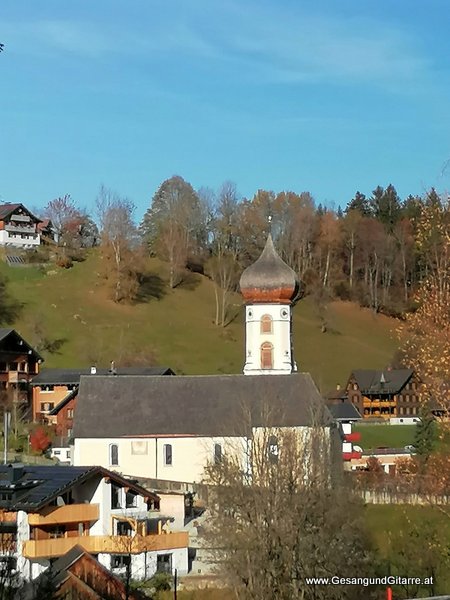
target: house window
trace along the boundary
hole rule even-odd
[[[222,448],[221,444],[217,443],[215,443],[214,448],[214,462],[216,465],[221,463],[222,459]]]
[[[67,418],[68,418],[72,419],[73,417],[73,409],[68,409],[67,412]]]
[[[171,573],[172,571],[172,555],[170,554],[160,554],[162,555],[157,555],[157,572]]]
[[[172,445],[170,444],[164,444],[163,449],[164,465],[167,466],[171,466],[172,464]]]
[[[126,554],[122,555],[120,554],[113,555],[115,554],[111,555],[111,568],[114,569],[121,569],[125,568],[131,564],[131,558],[130,554]]]
[[[358,386],[355,382],[353,385],[353,389],[356,390],[358,389]]]
[[[273,320],[271,316],[267,314],[266,314],[262,316],[260,324],[260,330],[261,334],[272,334],[273,332]]]
[[[118,466],[119,464],[118,449],[118,445],[116,444],[111,444],[109,448],[109,450],[110,456],[109,454],[110,462],[110,466]]]
[[[66,530],[64,526],[55,526],[49,533],[49,538],[52,539],[61,538],[65,537]]]
[[[264,342],[261,346],[261,369],[273,369],[273,345],[269,342]]]
[[[73,428],[67,428],[67,437],[70,438],[72,437],[73,430],[71,429]]]
[[[137,495],[133,492],[128,491],[127,493],[126,491],[126,508],[132,508],[137,506]]]
[[[111,483],[111,508],[114,509],[120,509],[121,507],[121,488],[115,484]]]
[[[133,529],[131,525],[128,521],[119,521],[117,524],[117,535],[120,536],[126,536],[131,537],[133,534]]]

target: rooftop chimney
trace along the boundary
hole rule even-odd
[[[90,370],[90,374],[93,375],[95,375],[97,372],[96,366],[91,366]]]

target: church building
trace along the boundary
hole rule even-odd
[[[189,483],[201,482],[207,463],[219,460],[228,447],[248,448],[256,432],[266,427],[291,428],[306,432],[311,426],[319,424],[328,431],[333,458],[341,461],[339,434],[331,415],[309,373],[299,373],[293,355],[292,332],[292,309],[299,296],[299,283],[295,272],[278,256],[270,234],[261,256],[243,272],[240,282],[241,291],[246,304],[246,342],[243,375],[227,375],[156,377],[127,376],[81,377],[74,423],[73,465],[100,465],[129,476]]]

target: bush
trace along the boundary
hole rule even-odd
[[[49,252],[48,248],[44,247],[40,247],[32,250],[27,250],[24,255],[25,261],[30,264],[38,264],[47,263],[49,260]]]
[[[155,574],[149,581],[150,586],[155,589],[156,592],[167,591],[171,589],[172,585],[173,579],[171,574],[167,573],[160,572]]]
[[[73,266],[73,262],[71,258],[66,256],[58,256],[55,262],[58,267],[67,269],[72,267]]]
[[[334,297],[338,298],[344,301],[348,301],[352,299],[352,293],[349,285],[347,281],[342,280],[335,283],[333,287],[333,293]]]

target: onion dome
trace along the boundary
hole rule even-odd
[[[243,272],[240,281],[240,286],[241,292],[246,303],[277,303],[292,304],[298,297],[299,285],[299,281],[296,274],[281,258],[275,250],[271,235],[269,234],[263,251],[258,259]]]

